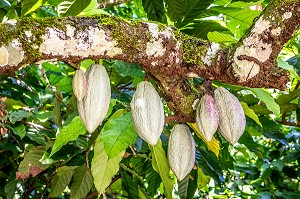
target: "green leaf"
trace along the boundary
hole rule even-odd
[[[107,117],[112,113],[113,109],[113,108],[116,104],[117,100],[115,99],[110,99],[109,109],[108,110],[106,116]]]
[[[40,7],[43,3],[43,0],[23,0],[22,3],[22,15],[24,16],[34,11]]]
[[[197,186],[199,189],[203,189],[209,182],[210,180],[210,176],[205,175],[202,170],[203,169],[198,168],[197,170],[198,176],[197,182]]]
[[[166,2],[168,6],[168,15],[172,21],[182,21],[183,18],[186,22],[191,21],[201,14],[201,12],[205,10],[213,1],[214,0],[184,0],[186,1],[178,0],[167,0]]]
[[[300,89],[296,89],[292,91],[287,94],[285,94],[279,95],[279,96],[276,100],[276,102],[280,105],[288,103],[295,99],[299,97],[300,93]]]
[[[110,17],[110,13],[109,13],[103,9],[99,9],[99,4],[98,0],[91,0],[91,3],[77,16],[84,16],[101,15],[109,15]]]
[[[35,113],[35,117],[41,122],[44,123],[49,120],[52,114],[52,112],[50,111],[46,112],[42,111],[38,111],[40,112]]]
[[[282,160],[276,160],[271,163],[280,171],[282,170],[285,165],[284,164]]]
[[[262,127],[262,125],[259,120],[258,116],[256,114],[246,103],[242,102],[240,102],[243,108],[245,115],[249,117],[255,121],[256,123]]]
[[[75,16],[82,12],[91,2],[91,0],[84,0],[86,1],[79,0],[76,0],[72,1],[64,1],[58,5],[58,13],[62,16]]]
[[[276,116],[280,114],[280,109],[279,105],[275,102],[274,98],[266,91],[260,88],[247,88],[250,90],[255,94],[257,98],[258,98],[265,103],[268,110],[272,111]]]
[[[11,7],[11,5],[9,1],[7,0],[4,0],[0,1],[0,8],[7,8]]]
[[[26,134],[26,129],[25,125],[21,124],[17,126],[12,128],[14,134],[18,135],[22,140],[25,136]]]
[[[121,61],[115,61],[114,64],[111,65],[111,67],[115,69],[118,73],[120,75],[123,77],[130,76],[134,77],[135,76],[143,77],[145,76],[145,72],[144,72],[139,64],[132,64]]]
[[[258,151],[260,147],[260,145],[255,142],[250,134],[249,134],[246,130],[240,138],[238,142],[241,144],[243,144],[251,151]]]
[[[293,199],[300,198],[300,191],[296,191],[292,192],[285,191],[283,192],[275,192],[275,194],[278,198],[289,199]]]
[[[251,10],[246,8],[236,7],[229,7],[218,6],[210,8],[210,10],[219,12],[235,20],[245,27],[249,28],[251,24],[252,25],[254,19],[259,15],[261,11],[255,10]]]
[[[17,10],[15,9],[9,9],[6,15],[4,16],[7,17],[9,19],[15,19],[19,17],[18,14]]]
[[[202,141],[207,145],[208,149],[215,153],[218,158],[219,155],[220,146],[218,140],[213,136],[211,141],[207,141],[206,139],[200,131],[197,125],[197,123],[188,123],[188,124],[193,130],[199,138],[201,138]]]
[[[126,113],[122,115],[117,117],[111,116],[115,118],[109,120],[104,126],[101,131],[101,140],[103,141],[105,150],[107,155],[109,159],[117,155],[122,151],[127,149],[129,145],[130,145],[134,144],[138,137],[137,133],[136,132],[132,121],[132,117],[130,112]]]
[[[164,2],[160,0],[142,0],[142,2],[144,9],[147,14],[147,17],[149,20],[161,22],[165,22],[166,20],[166,18],[164,8]]]
[[[139,198],[142,199],[149,199],[150,198],[147,194],[145,190],[146,189],[144,189],[141,187],[139,187]]]
[[[204,150],[203,148],[199,148],[199,150],[196,150],[196,162],[197,166],[203,170],[204,174],[209,176],[213,178],[218,184],[220,184],[224,182],[224,180],[221,167],[220,166],[218,160],[216,156],[213,152]]]
[[[58,169],[55,175],[52,180],[51,185],[52,183],[51,189],[51,193],[50,191],[49,197],[57,197],[61,194],[62,194],[66,187],[67,186],[68,186],[71,180],[74,173],[74,170],[78,167],[76,166],[63,166]]]
[[[26,136],[30,138],[33,141],[37,143],[42,145],[46,145],[46,143],[45,136],[37,131],[35,130],[31,131],[30,129],[26,132]]]
[[[289,72],[294,71],[294,69],[292,65],[291,65],[287,62],[282,59],[283,58],[278,57],[277,60],[277,62],[278,66],[282,68],[291,71]]]
[[[19,111],[14,111],[9,115],[9,119],[12,124],[17,123],[15,122],[20,121],[24,119],[24,118],[28,118],[34,115],[33,114],[33,113],[23,110],[17,110]]]
[[[120,194],[124,194],[122,187],[122,178],[120,178],[118,179],[111,184],[109,188],[112,194],[113,193],[117,195],[118,194],[122,195]]]
[[[94,183],[97,190],[100,193],[104,192],[105,190],[109,185],[113,176],[118,172],[119,168],[119,164],[125,152],[125,151],[120,152],[118,155],[108,160],[108,157],[106,153],[105,154],[104,144],[100,139],[100,137],[97,138],[94,148],[94,156],[92,160],[91,166],[92,174],[94,179]]]
[[[82,61],[81,60],[80,67],[82,70],[83,68],[85,72],[92,64],[95,64],[95,61],[90,59],[86,59]]]
[[[85,197],[91,189],[93,185],[93,178],[91,172],[91,170],[87,170],[86,165],[87,164],[84,164],[76,169],[75,172],[72,185],[71,188],[71,198],[76,199],[80,199]]]
[[[20,101],[14,100],[15,99],[6,98],[5,102],[7,106],[7,111],[9,112],[13,110],[17,110],[22,108],[22,107],[27,106]]]
[[[147,162],[148,163],[145,170],[145,178],[148,183],[147,191],[148,191],[151,197],[154,197],[155,194],[157,194],[157,190],[159,187],[162,181],[160,175],[153,169],[152,165]]]
[[[126,191],[128,194],[128,198],[133,199],[139,199],[139,191],[138,187],[139,187],[138,179],[134,177],[132,177],[125,171],[127,170],[121,169],[122,181],[122,186]]]
[[[215,31],[213,32],[209,32],[207,35],[208,40],[213,42],[220,43],[235,43],[239,40],[238,39],[229,34],[222,33]]]
[[[60,96],[62,96],[59,85],[56,85],[56,89],[57,89],[55,98],[54,99],[54,106],[52,114],[53,120],[56,125],[56,126],[61,127],[62,123],[61,108],[60,108],[62,97]]]
[[[163,149],[161,140],[159,140],[155,146],[153,146],[149,145],[152,155],[152,165],[154,170],[159,173],[164,185],[165,193],[167,199],[171,199],[172,197],[172,192],[174,183],[172,179],[171,179],[169,175],[170,171],[169,163],[168,162],[164,149]]]
[[[13,171],[9,177],[6,181],[5,187],[4,188],[7,198],[11,198],[11,199],[15,197],[17,189],[17,184],[23,183],[22,182],[21,180],[16,180],[16,173]]]
[[[263,132],[263,135],[267,137],[275,140],[283,144],[283,145],[287,145],[285,146],[289,147],[289,143],[288,143],[287,139],[283,133],[277,132]]]
[[[231,41],[234,38],[230,35],[230,31],[225,27],[214,21],[210,20],[206,20],[204,21],[194,21],[186,26],[182,30],[184,33],[195,36],[196,37],[202,38],[208,40],[206,39],[211,39],[211,41],[216,41],[221,43],[221,42],[225,43],[228,39],[223,39],[221,36],[221,39],[217,38],[215,39],[211,37],[212,38],[208,38],[208,34],[209,34],[215,37],[214,34],[216,37],[224,35],[226,35],[228,38],[229,36]],[[227,34],[223,34],[223,33],[229,33]],[[218,34],[218,33],[221,35],[216,35]],[[222,33],[220,33],[220,32],[224,32]],[[236,40],[233,41],[236,42]]]
[[[187,194],[186,198],[189,199],[193,199],[196,191],[197,190],[197,186],[198,174],[197,170],[194,170],[194,169],[190,172],[190,176],[192,177],[189,177],[188,186]]]
[[[178,181],[178,195],[179,195],[181,199],[186,199],[188,191],[189,180],[188,177],[185,177],[182,181]]]
[[[50,157],[55,153],[58,151],[66,144],[70,141],[75,140],[79,135],[83,135],[86,133],[86,129],[82,121],[79,116],[76,116],[67,126],[63,126],[56,138],[54,145],[52,148],[51,152]]]
[[[72,77],[68,76],[69,77],[65,77],[60,80],[58,84],[59,85],[62,92],[66,92],[68,93],[72,91]]]
[[[44,170],[50,166],[49,164],[42,164],[40,161],[43,155],[46,150],[46,147],[42,146],[37,146],[30,149],[29,152],[25,153],[23,161],[19,164],[18,178],[23,179],[24,179],[30,176],[30,175],[33,177],[37,175]]]

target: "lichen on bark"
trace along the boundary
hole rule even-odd
[[[102,59],[115,59],[133,63],[139,63],[147,73],[155,77],[167,100],[176,112],[188,117],[194,118],[193,102],[202,92],[195,92],[187,81],[192,77],[198,77],[251,87],[270,87],[283,89],[289,78],[287,72],[277,67],[276,63],[277,57],[282,47],[299,27],[300,19],[300,0],[273,0],[257,19],[249,30],[239,42],[230,48],[184,34],[172,27],[157,23],[123,19],[105,15],[86,17],[48,18],[43,19],[23,18],[4,24],[0,24],[0,74],[12,74],[16,70],[26,65],[45,60],[59,60],[75,64],[86,58],[97,60]]]

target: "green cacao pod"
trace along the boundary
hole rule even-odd
[[[229,141],[232,145],[236,143],[244,132],[246,124],[246,120],[244,112],[242,107],[238,99],[232,94],[229,91],[222,87],[218,87],[215,91],[214,93],[215,93],[214,97],[219,111],[219,131],[223,136],[225,139]]]
[[[151,83],[146,81],[141,81],[137,86],[137,88],[133,96],[131,103],[132,116],[135,127],[140,137],[148,143],[154,146],[157,142],[162,132],[164,124],[164,110],[163,105],[159,96],[157,92]]]
[[[77,100],[78,111],[80,116],[88,131],[88,132],[92,133],[101,123],[105,117],[107,113],[109,107],[111,94],[110,85],[110,80],[108,75],[104,66],[99,64],[95,64],[90,66],[86,73],[86,78],[88,83],[87,92],[85,96],[81,101]]]
[[[78,71],[77,69],[73,78],[72,83],[73,92],[79,102],[80,101],[83,99],[87,92],[87,82],[86,77],[83,70],[79,69]]]
[[[214,99],[211,95],[205,94],[201,99],[197,107],[196,112],[196,122],[200,131],[208,141],[210,141],[217,130],[219,122],[219,112],[216,103]]]
[[[194,140],[190,131],[188,127],[184,124],[176,124],[173,128],[169,139],[168,152],[168,160],[171,168],[174,173],[179,181],[183,180],[190,172],[194,166],[195,160],[195,145]]]

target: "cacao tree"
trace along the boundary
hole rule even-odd
[[[300,0],[94,0],[0,0],[0,96],[0,198],[294,198],[300,198],[299,141],[300,97],[300,41],[299,27],[300,21]]]

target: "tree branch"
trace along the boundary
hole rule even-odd
[[[89,58],[94,60],[103,59],[115,59],[133,63],[139,63],[147,73],[151,74],[156,80],[170,108],[184,117],[194,119],[194,111],[192,107],[194,100],[200,96],[202,91],[194,91],[187,80],[191,77],[203,77],[210,80],[219,80],[228,83],[252,87],[270,87],[283,89],[289,80],[288,73],[276,66],[276,59],[282,47],[299,27],[300,19],[300,0],[273,0],[258,18],[245,36],[234,46],[228,49],[223,46],[186,35],[171,27],[156,23],[132,21],[104,15],[89,17],[51,18],[41,19],[23,18],[16,21],[11,21],[0,25],[0,74],[12,74],[16,70],[28,64],[50,60],[61,60],[71,64],[78,63],[83,59]]]

